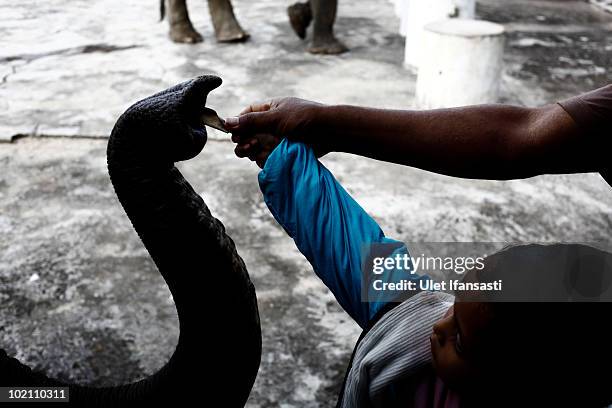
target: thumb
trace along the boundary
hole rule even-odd
[[[275,117],[272,112],[268,111],[256,112],[247,113],[237,117],[230,117],[225,120],[225,125],[228,130],[233,133],[244,133],[248,134],[263,133],[272,133],[275,129]]]

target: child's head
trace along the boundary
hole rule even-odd
[[[547,406],[555,402],[564,406],[575,402],[579,406],[603,406],[609,404],[612,388],[606,371],[612,362],[612,351],[608,345],[612,332],[612,326],[609,322],[612,315],[612,303],[504,302],[475,301],[472,297],[463,299],[459,296],[444,318],[435,324],[431,338],[432,359],[437,375],[450,387],[473,400],[494,400],[497,405],[533,404],[539,401]],[[529,246],[511,248],[489,257],[484,270],[478,275],[474,273],[466,276],[466,280],[492,281],[500,277],[499,265],[503,264],[505,271],[511,270],[529,276],[547,268],[543,265],[558,254],[553,246]],[[525,266],[525,259],[529,259],[529,271]]]

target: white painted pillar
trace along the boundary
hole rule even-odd
[[[406,0],[393,0],[394,8],[396,15],[401,18],[402,14],[401,16],[402,3],[406,2],[404,1]]]
[[[476,14],[476,0],[453,0],[454,5],[456,8],[456,17],[459,18],[470,19],[474,19]]]
[[[406,35],[408,24],[408,10],[411,0],[396,0],[398,1],[396,10],[398,14],[400,21],[399,33],[403,36],[407,36]]]
[[[405,37],[408,30],[408,9],[410,5],[411,0],[398,0],[399,2],[398,8],[397,10],[399,14],[400,22],[400,34]]]
[[[504,29],[501,25],[485,21],[457,19],[447,19],[426,25],[423,46],[428,52],[424,53],[419,67],[416,88],[416,102],[419,107],[426,109],[450,107],[497,102],[502,71],[504,42]]]
[[[407,68],[417,69],[423,53],[423,44],[424,26],[432,22],[448,18],[456,18],[473,19],[475,16],[475,10],[476,4],[475,0],[404,0],[406,4],[402,9],[402,16],[400,26],[400,32],[406,36],[404,64]]]

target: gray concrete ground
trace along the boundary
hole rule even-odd
[[[24,361],[60,378],[99,385],[116,384],[144,377],[164,364],[171,354],[178,335],[176,312],[168,291],[113,194],[105,168],[105,139],[118,115],[134,101],[192,76],[212,72],[224,78],[224,85],[210,96],[208,103],[223,115],[232,115],[252,101],[279,95],[294,95],[322,101],[411,108],[416,76],[402,68],[403,39],[396,34],[399,23],[388,1],[340,2],[337,34],[353,51],[339,57],[312,56],[304,52],[304,44],[291,34],[284,12],[287,0],[234,1],[238,17],[253,37],[247,44],[216,44],[204,1],[190,3],[193,22],[206,39],[202,45],[175,45],[166,38],[167,23],[157,23],[158,8],[152,3],[106,0],[62,2],[58,0],[9,2],[1,0],[0,11],[0,139],[9,142],[17,135],[31,136],[0,145],[0,346]],[[212,130],[212,140],[199,157],[180,166],[216,216],[225,223],[247,265],[258,290],[264,342],[261,370],[248,405],[252,407],[332,407],[353,345],[359,333],[358,327],[347,318],[266,210],[256,183],[257,169],[250,162],[234,158],[228,138]],[[612,190],[597,174],[546,176],[525,180],[498,182],[460,180],[347,155],[333,154],[323,160],[351,193],[379,221],[388,235],[406,241],[542,241],[559,240],[608,241],[612,222]],[[503,23],[509,32],[502,92],[503,102],[534,105],[556,100],[611,82],[612,16],[582,1],[482,0],[477,10],[480,17]]]

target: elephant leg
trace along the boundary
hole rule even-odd
[[[333,27],[335,20],[337,8],[337,0],[309,0],[314,21],[314,30],[312,42],[308,51],[314,54],[340,54],[349,50],[343,43],[336,39],[333,33]]]
[[[242,29],[234,14],[232,5],[230,0],[208,0],[209,9],[214,27],[216,37],[219,42],[240,42],[245,41],[249,38],[249,34]]]
[[[170,26],[169,34],[172,41],[179,43],[194,43],[201,42],[203,38],[194,28],[189,18],[186,4],[186,0],[168,0],[168,18]]]
[[[298,2],[288,7],[287,11],[290,23],[292,28],[298,37],[305,40],[306,35],[306,31],[312,20],[312,11],[309,2],[300,3]]]

